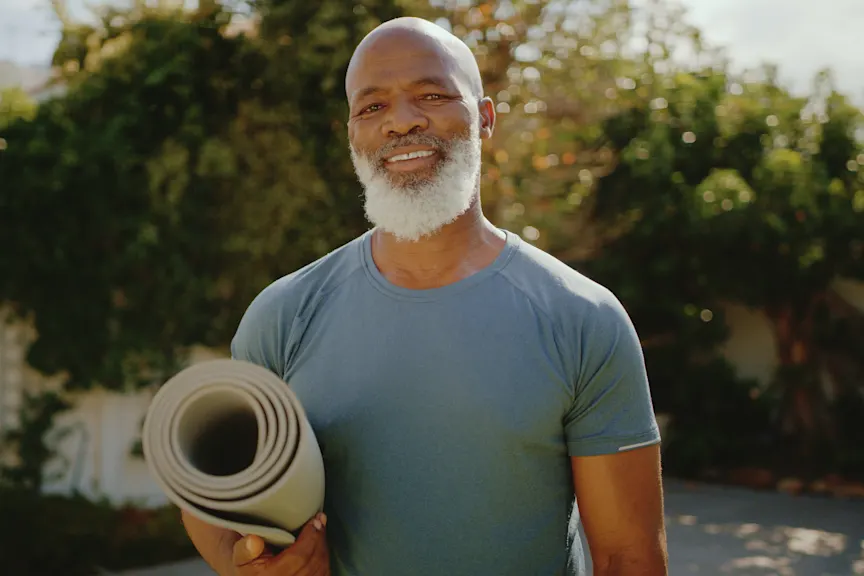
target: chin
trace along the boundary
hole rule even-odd
[[[364,206],[367,218],[371,223],[394,236],[397,240],[410,242],[434,235],[444,226],[454,221],[469,209],[475,196],[475,189],[468,178],[448,178],[433,178],[423,185],[417,183],[409,187],[395,187],[382,182],[378,185],[371,183],[366,187],[365,202]]]
[[[440,177],[440,163],[433,168],[411,172],[391,172],[383,168],[381,173],[386,174],[386,180],[393,189],[408,192],[416,191],[417,189],[432,185]]]
[[[435,174],[414,174],[410,175],[401,174],[387,177],[387,182],[394,191],[405,193],[413,193],[418,191],[431,185],[435,182]]]

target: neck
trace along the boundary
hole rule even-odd
[[[373,232],[372,243],[373,260],[385,278],[397,285],[408,288],[419,289],[439,287],[464,279],[492,263],[503,248],[506,237],[484,216],[478,197],[464,214],[432,235],[413,242],[400,241],[387,232],[377,229]]]

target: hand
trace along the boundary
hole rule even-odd
[[[283,551],[275,555],[267,548],[263,539],[253,535],[243,537],[234,544],[233,559],[234,576],[330,576],[329,555],[325,529],[327,517],[323,514],[318,514],[304,526],[297,540]]]

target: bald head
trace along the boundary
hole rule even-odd
[[[373,30],[360,42],[351,59],[346,76],[346,95],[350,101],[367,80],[369,67],[386,66],[398,59],[402,61],[414,59],[419,73],[431,58],[439,60],[440,68],[469,95],[479,101],[483,96],[482,80],[475,57],[468,46],[457,37],[435,24],[420,18],[404,17],[385,22]]]
[[[437,230],[463,215],[479,198],[482,140],[491,137],[495,122],[495,110],[491,99],[483,96],[482,81],[476,61],[469,47],[441,27],[417,18],[400,18],[381,25],[364,38],[353,54],[346,77],[346,89],[349,105],[348,136],[356,171],[366,193],[365,210],[370,221],[398,238],[413,240]]]

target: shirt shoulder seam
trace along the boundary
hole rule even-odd
[[[558,320],[542,306],[539,304],[533,296],[529,294],[527,290],[520,286],[507,275],[503,269],[499,273],[511,286],[521,293],[531,306],[539,311],[550,321],[559,337],[563,336]]]
[[[504,278],[506,282],[521,294],[526,300],[532,308],[540,312],[551,324],[555,338],[561,342],[572,346],[573,343],[569,343],[558,320],[542,306],[526,290],[515,282],[502,270],[498,273]],[[568,388],[571,397],[571,401],[575,401],[577,392],[576,381],[580,367],[575,365],[575,370],[576,374],[569,375],[570,380]]]

